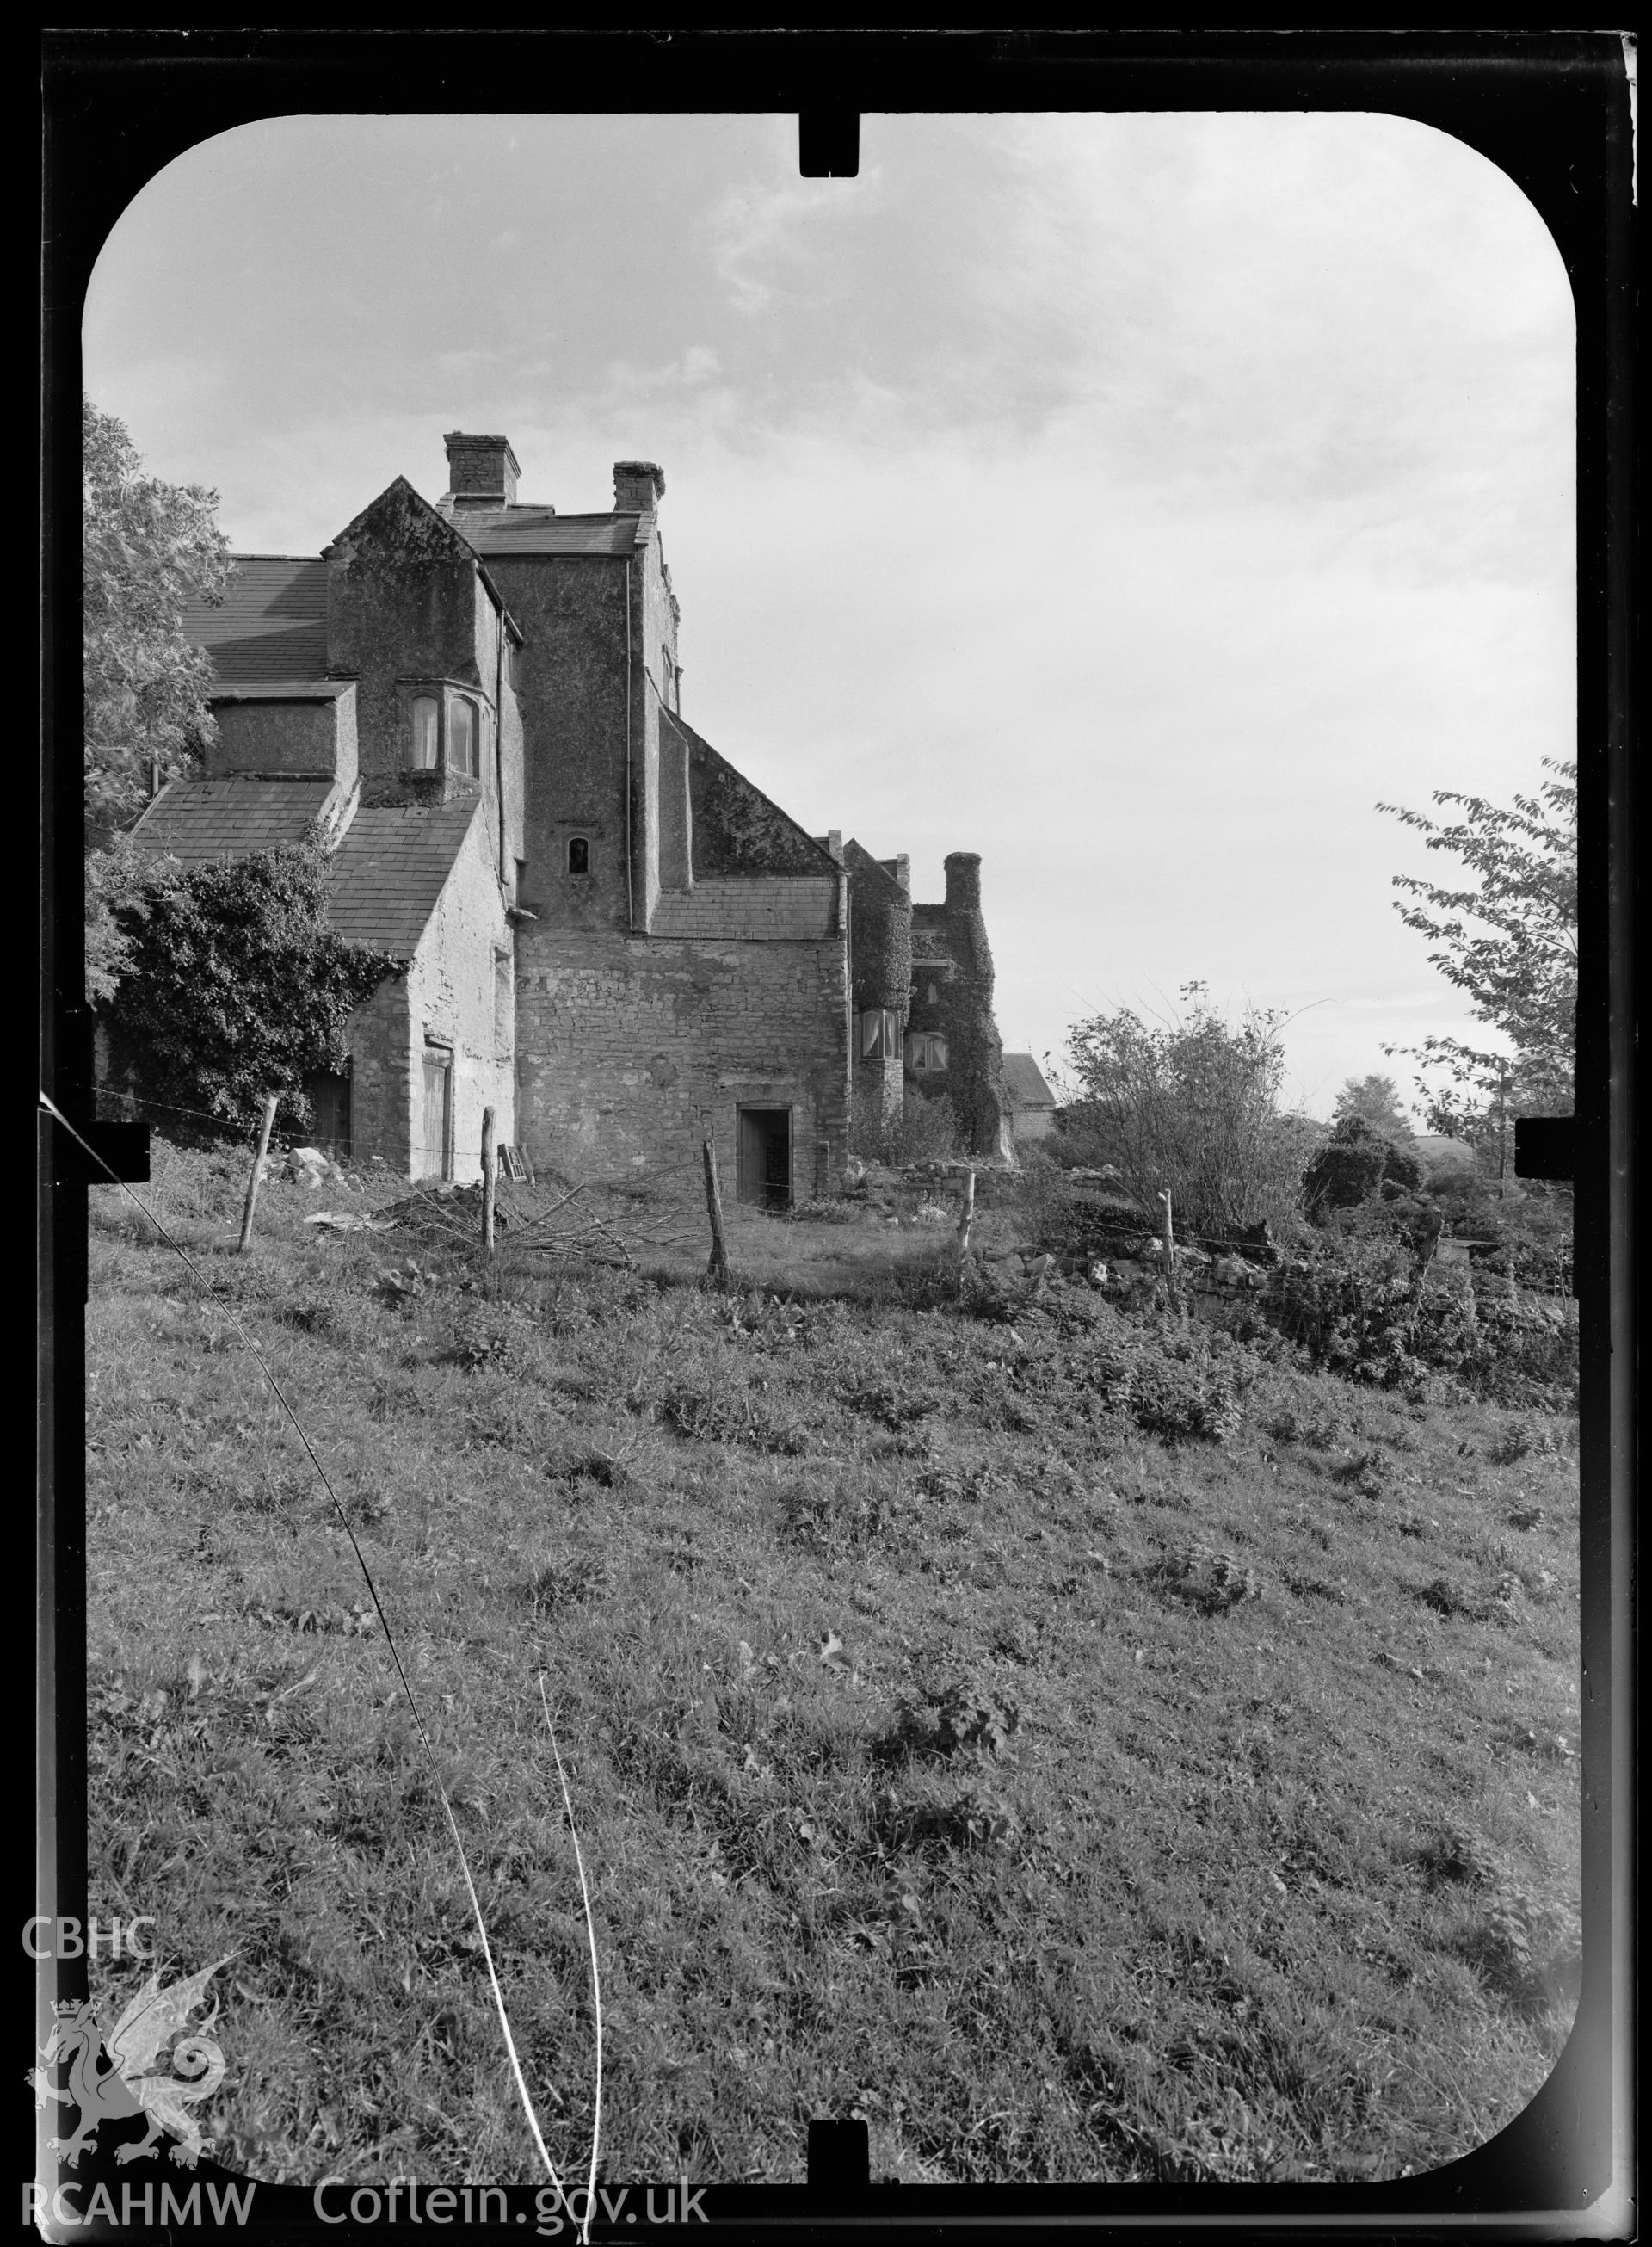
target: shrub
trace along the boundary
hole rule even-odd
[[[222,1130],[242,1135],[257,1124],[265,1096],[279,1092],[300,1124],[311,1117],[303,1088],[306,1076],[344,1067],[345,1028],[352,1013],[399,964],[388,954],[345,944],[327,925],[325,857],[312,842],[228,863],[158,870],[153,885],[114,909],[126,960],[117,991],[102,1010],[117,1070],[140,1096],[221,1121]]]
[[[1328,1143],[1318,1151],[1303,1172],[1303,1189],[1309,1213],[1319,1222],[1330,1211],[1353,1208],[1390,1189],[1395,1192],[1414,1192],[1422,1185],[1423,1166],[1412,1147],[1377,1132],[1363,1117],[1350,1113],[1337,1123]]]
[[[901,1112],[890,1119],[872,1118],[863,1107],[857,1111],[852,1151],[863,1158],[898,1167],[922,1161],[942,1160],[956,1156],[961,1151],[961,1134],[954,1106],[946,1096],[925,1096],[908,1084]]]
[[[1128,1197],[1151,1209],[1158,1192],[1169,1188],[1178,1228],[1193,1233],[1229,1234],[1259,1217],[1283,1219],[1297,1206],[1303,1150],[1295,1121],[1279,1110],[1285,1062],[1279,1045],[1280,1016],[1252,1011],[1235,1028],[1208,1003],[1203,983],[1183,987],[1191,1011],[1167,1026],[1151,1026],[1127,1007],[1082,1022],[1069,1034],[1069,1061],[1082,1096],[1068,1112],[1068,1128],[1102,1163],[1116,1168]]]

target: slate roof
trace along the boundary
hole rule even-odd
[[[430,807],[358,807],[330,861],[330,920],[340,937],[407,959],[414,953],[481,804],[480,790],[458,801]],[[170,852],[187,865],[243,857],[299,840],[333,789],[328,779],[271,780],[237,778],[174,782],[157,797],[132,831],[140,846]]]
[[[481,804],[480,791],[474,797],[428,807],[371,806],[358,809],[332,857],[330,918],[339,936],[409,959],[416,949]]]
[[[468,507],[442,514],[481,556],[495,557],[570,555],[626,557],[645,543],[654,517],[636,513],[559,515],[548,509],[516,504],[498,509]]]
[[[1054,1109],[1056,1104],[1055,1096],[1043,1078],[1033,1055],[1005,1053],[1002,1059],[1005,1080],[1013,1104],[1021,1109],[1044,1107]]]
[[[209,652],[220,678],[227,681],[315,681],[324,678],[327,666],[326,629],[327,563],[318,558],[262,556],[234,557],[235,572],[221,607],[192,604],[182,618],[184,637]]]
[[[267,850],[284,843],[297,843],[320,812],[334,785],[329,778],[275,780],[229,777],[172,782],[159,795],[132,829],[139,846],[170,853],[186,864],[195,864]]]

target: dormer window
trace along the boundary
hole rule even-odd
[[[481,769],[481,711],[475,699],[446,686],[437,689],[415,689],[408,703],[407,767],[412,771],[439,772],[474,779]]]
[[[587,837],[577,836],[570,838],[568,845],[568,872],[573,876],[584,876],[590,874],[590,843]]]

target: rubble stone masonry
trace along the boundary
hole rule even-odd
[[[518,1106],[529,1153],[535,1161],[588,1175],[646,1174],[693,1163],[709,1125],[729,1193],[733,1192],[736,1109],[744,1103],[792,1110],[794,1195],[804,1199],[843,1174],[849,1121],[849,1014],[845,946],[836,935],[820,940],[671,939],[525,933],[519,939],[517,998]]]

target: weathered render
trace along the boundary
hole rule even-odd
[[[233,855],[312,827],[333,853],[332,913],[340,932],[405,962],[352,1021],[351,1083],[331,1096],[350,1151],[411,1174],[474,1175],[482,1106],[495,1107],[500,1136],[540,1163],[625,1174],[693,1164],[709,1134],[744,1198],[773,1203],[832,1191],[850,1151],[852,1091],[884,1123],[898,1114],[909,1083],[948,1092],[978,1152],[1005,1151],[1007,1111],[974,858],[949,858],[945,907],[912,907],[906,862],[808,835],[682,718],[678,605],[660,540],[664,474],[650,461],[617,463],[611,509],[574,516],[517,500],[518,464],[507,438],[454,433],[447,439],[450,489],[434,508],[398,477],[316,558],[245,557],[227,603],[190,620],[217,666],[219,740],[204,776],[163,790],[136,830],[154,845]],[[939,954],[925,980],[914,963],[914,944]]]

